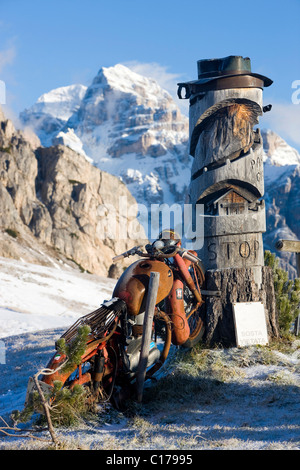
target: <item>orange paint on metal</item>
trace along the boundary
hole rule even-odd
[[[190,330],[188,322],[186,318],[184,307],[183,290],[183,282],[179,279],[175,279],[172,289],[168,297],[167,308],[167,312],[172,322],[172,343],[176,345],[180,345],[184,344],[187,340],[190,334]]]
[[[117,297],[125,301],[127,305],[127,310],[130,315],[137,315],[145,310],[146,300],[146,295],[149,284],[150,276],[151,272],[158,272],[160,275],[160,282],[157,297],[157,303],[164,299],[169,293],[172,287],[173,281],[173,274],[169,267],[164,262],[145,258],[134,263],[123,273],[116,285],[113,293],[113,297]]]
[[[203,303],[201,294],[197,289],[192,278],[184,259],[178,254],[174,257],[175,262],[177,265],[187,285],[194,295],[197,301],[201,304]]]

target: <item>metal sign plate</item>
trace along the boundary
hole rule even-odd
[[[263,345],[268,344],[268,338],[264,306],[262,302],[241,302],[237,303],[233,303],[233,313],[236,337],[236,343],[238,347],[253,345]]]

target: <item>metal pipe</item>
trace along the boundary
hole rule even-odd
[[[176,255],[175,255],[174,259],[181,272],[184,277],[184,279],[187,284],[189,288],[192,292],[196,299],[201,305],[203,302],[201,294],[197,289],[191,276],[187,266],[182,257],[178,254]]]
[[[150,276],[148,292],[146,305],[144,325],[140,357],[136,381],[137,397],[137,401],[140,402],[142,401],[144,383],[146,374],[146,371],[150,346],[152,332],[152,328],[153,320],[159,285],[160,274],[157,272],[151,272]]]

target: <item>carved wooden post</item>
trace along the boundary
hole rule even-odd
[[[231,344],[235,342],[234,328],[232,316],[232,302],[241,301],[263,301],[268,311],[268,324],[270,336],[278,335],[275,314],[275,303],[271,275],[264,267],[264,255],[262,234],[265,230],[264,180],[263,173],[263,144],[259,129],[253,130],[261,114],[272,107],[263,107],[262,98],[262,88],[271,85],[272,81],[266,77],[251,72],[250,59],[237,56],[231,56],[220,59],[198,60],[198,80],[179,84],[178,94],[181,98],[182,88],[186,89],[186,96],[190,101],[190,154],[195,158],[192,167],[189,195],[191,205],[204,204],[204,246],[198,253],[208,271],[206,277],[207,289],[221,291],[221,298],[213,297],[206,298],[207,312],[207,340]]]

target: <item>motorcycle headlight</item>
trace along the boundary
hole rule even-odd
[[[158,250],[162,250],[163,249],[165,245],[163,241],[161,240],[156,240],[153,245],[154,248]]]

